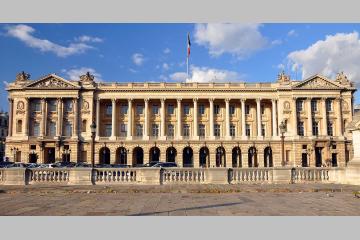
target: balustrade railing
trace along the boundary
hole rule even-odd
[[[272,175],[272,168],[233,168],[232,173],[231,183],[252,183],[271,182],[272,178],[271,173]]]
[[[4,172],[6,172],[2,169],[0,169],[0,185],[4,180]]]
[[[136,181],[136,170],[134,169],[124,169],[104,168],[96,168],[94,172],[94,179],[96,184],[107,183],[135,183]]]
[[[68,183],[69,181],[69,175],[70,171],[69,169],[65,169],[59,168],[60,169],[54,168],[51,168],[47,169],[28,169],[29,173],[29,184],[38,183]]]
[[[293,168],[292,170],[291,177],[293,182],[305,182],[309,181],[320,182],[325,182],[330,180],[329,175],[329,168]]]
[[[190,183],[204,183],[206,180],[205,171],[204,169],[188,168],[173,168],[169,169],[163,169],[162,171],[161,178],[162,178],[161,182],[164,184],[170,184],[177,183],[181,184]]]

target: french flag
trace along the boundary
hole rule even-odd
[[[187,57],[191,56],[190,55],[190,49],[191,45],[189,32],[188,34],[187,41],[188,39],[187,48]]]

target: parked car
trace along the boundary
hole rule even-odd
[[[177,167],[177,164],[174,162],[159,162],[154,165],[150,167],[159,167],[166,168]]]
[[[41,164],[37,167],[40,168],[54,168],[58,167],[54,164],[52,163],[50,164]]]
[[[91,167],[91,164],[90,164],[83,162],[78,162],[80,163],[76,163],[74,167],[80,168],[85,167],[83,168],[87,168]]]
[[[26,166],[26,168],[37,168],[39,165],[36,163],[27,163]]]
[[[0,162],[0,168],[4,168],[8,165],[10,165],[14,164],[14,162],[10,162],[4,161],[6,162]]]
[[[111,164],[111,167],[114,168],[128,168],[131,166],[124,164]]]
[[[57,162],[53,164],[57,167],[63,168],[64,167],[73,167],[77,164],[73,162]]]
[[[143,164],[143,167],[151,167],[157,164],[158,163],[160,162],[154,161],[153,161],[145,164]]]
[[[17,162],[16,163],[10,164],[5,166],[5,168],[26,168],[26,164],[25,163]]]

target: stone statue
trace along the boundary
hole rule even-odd
[[[342,85],[348,86],[352,86],[352,83],[351,82],[344,73],[342,70],[341,72],[337,73],[336,78],[336,80],[335,81]]]
[[[21,72],[16,75],[16,79],[15,82],[24,82],[30,79],[30,74],[26,73],[23,71]]]
[[[80,81],[85,82],[93,82],[94,80],[94,75],[91,75],[90,72],[88,72],[85,74],[80,76]]]
[[[282,84],[289,84],[290,82],[290,76],[285,74],[284,70],[283,72],[282,70],[279,75],[278,73],[278,82]]]

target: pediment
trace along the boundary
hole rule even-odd
[[[298,89],[339,89],[343,88],[343,87],[334,82],[330,80],[325,77],[319,75],[315,75],[298,83],[293,86],[293,88]]]
[[[80,88],[79,86],[54,74],[50,74],[40,79],[30,83],[29,84],[25,86],[25,88],[38,89],[46,88],[47,89],[76,89]]]

